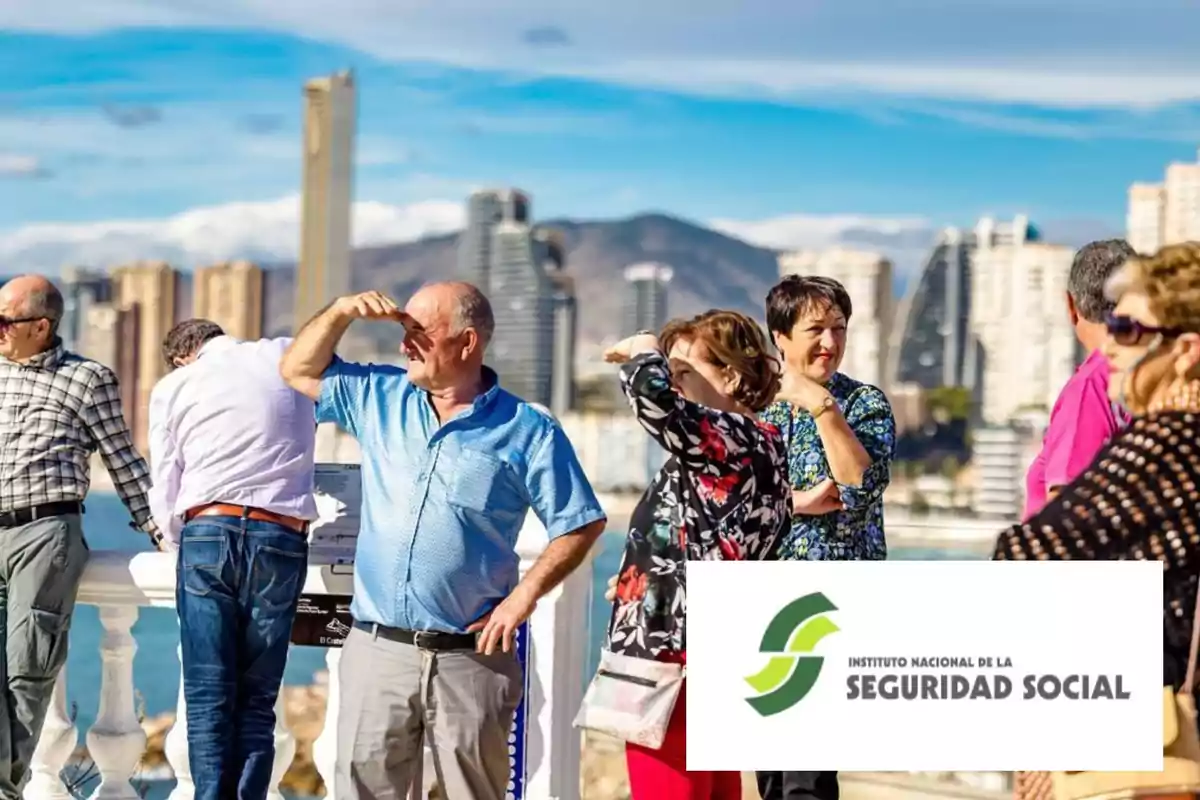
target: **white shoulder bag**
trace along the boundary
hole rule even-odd
[[[575,727],[603,733],[627,742],[653,749],[661,747],[686,674],[686,668],[680,664],[633,657],[602,650],[599,668],[588,689],[574,723]]]

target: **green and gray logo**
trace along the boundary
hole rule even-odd
[[[768,663],[758,674],[744,679],[759,695],[746,700],[762,716],[775,715],[795,705],[811,690],[819,676],[824,657],[811,655],[817,644],[824,638],[840,629],[824,613],[838,610],[822,593],[812,593],[799,598],[785,606],[768,625],[760,644],[760,652],[771,654]]]

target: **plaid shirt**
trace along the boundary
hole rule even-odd
[[[151,481],[146,463],[135,450],[123,415],[117,378],[108,367],[66,351],[58,339],[51,348],[22,364],[0,357],[0,512],[58,501],[83,501],[90,486],[90,455],[98,450],[120,496],[138,526],[157,541],[158,531],[151,518],[147,496]]]

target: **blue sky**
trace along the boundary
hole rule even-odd
[[[0,75],[0,256],[22,254],[52,235],[91,241],[116,220],[169,221],[193,209],[280,201],[298,191],[301,84],[308,77],[352,66],[361,86],[356,199],[410,209],[404,235],[421,230],[420,216],[429,210],[445,227],[449,208],[475,185],[513,184],[533,192],[536,216],[610,217],[657,209],[699,220],[731,220],[782,244],[806,244],[825,216],[928,225],[969,224],[977,215],[1024,212],[1066,238],[1123,230],[1127,184],[1158,179],[1171,160],[1194,160],[1200,136],[1200,59],[1185,32],[1200,29],[1200,11],[1179,2],[1145,0],[1140,16],[1115,0],[911,0],[906,4],[843,0],[840,4],[797,0],[784,11],[767,0],[659,0],[652,4],[613,0],[606,9],[564,11],[548,0],[519,0],[486,10],[467,0],[321,3],[316,0],[209,0],[202,10],[182,0],[95,0],[86,7],[47,0],[0,9]]]

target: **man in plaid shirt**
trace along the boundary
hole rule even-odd
[[[65,351],[56,332],[63,313],[63,296],[45,277],[31,275],[14,278],[0,288],[0,610],[7,614],[7,628],[0,629],[7,665],[7,692],[0,695],[0,799],[19,800],[57,676],[66,660],[68,632],[78,589],[88,555],[81,524],[82,503],[90,484],[89,458],[98,450],[118,492],[138,526],[159,546],[162,539],[150,515],[147,494],[150,484],[147,465],[134,448],[122,413],[118,383],[110,368]]]

